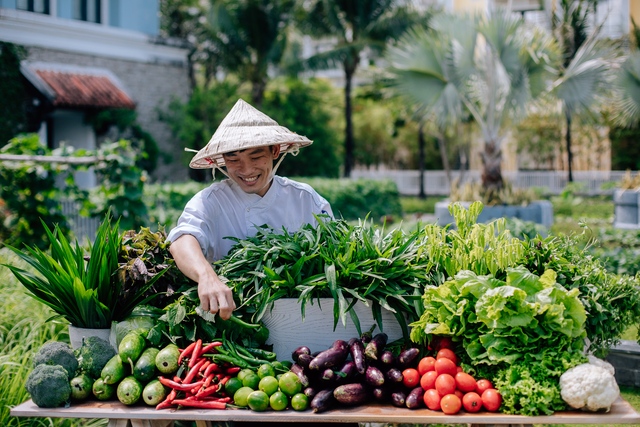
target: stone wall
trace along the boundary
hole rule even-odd
[[[158,119],[158,110],[166,107],[172,98],[177,98],[184,102],[188,99],[190,89],[187,68],[187,64],[162,62],[163,63],[147,63],[79,54],[35,47],[28,47],[28,60],[56,63],[71,64],[88,67],[95,67],[108,69],[118,77],[127,91],[137,104],[136,110],[139,124],[154,137],[159,147],[161,154],[158,162],[158,166],[152,177],[155,181],[168,182],[176,182],[188,180],[188,159],[192,156],[184,152],[184,148],[179,141],[172,136],[169,127]]]

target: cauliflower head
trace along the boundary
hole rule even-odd
[[[74,377],[79,365],[72,348],[67,343],[54,341],[49,341],[42,345],[34,357],[34,367],[42,364],[51,365],[60,365],[66,370],[70,379]]]
[[[105,365],[112,357],[116,355],[116,351],[109,342],[101,338],[94,336],[89,336],[83,340],[81,347],[77,351],[77,355],[80,370],[95,379],[100,378],[101,372]]]
[[[620,390],[613,374],[605,367],[590,363],[584,363],[568,370],[561,375],[559,382],[562,399],[572,408],[590,411],[595,411],[602,410],[609,411],[611,406],[620,394]]]
[[[32,400],[38,407],[51,408],[62,406],[68,403],[71,395],[71,388],[68,373],[61,365],[53,365],[41,364],[36,366],[28,376],[25,386],[31,396]]]

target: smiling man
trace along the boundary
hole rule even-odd
[[[215,183],[198,193],[188,202],[175,227],[169,234],[170,251],[179,269],[188,277],[198,283],[198,292],[202,309],[228,319],[235,308],[232,291],[219,279],[211,263],[224,257],[235,243],[230,237],[242,239],[255,235],[258,227],[266,225],[277,231],[284,229],[294,232],[307,223],[316,224],[316,215],[333,216],[329,203],[308,185],[275,175],[278,166],[287,153],[297,154],[299,148],[313,143],[309,139],[290,131],[242,100],[238,101],[222,122],[207,145],[195,155],[189,165],[193,168],[212,168],[220,171],[229,178]]]

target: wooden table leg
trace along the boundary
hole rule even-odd
[[[107,427],[130,427],[130,425],[129,420],[125,419],[110,419]]]
[[[135,419],[131,421],[131,427],[173,427],[173,421],[169,420],[147,420]]]
[[[196,420],[196,427],[212,427],[212,425],[210,421],[202,420]]]

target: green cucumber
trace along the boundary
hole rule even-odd
[[[131,331],[125,336],[120,343],[118,349],[118,353],[123,363],[128,363],[131,367],[132,373],[136,362],[146,348],[146,341],[144,337],[135,331]]]
[[[151,347],[145,349],[136,362],[133,370],[133,374],[136,379],[143,383],[147,383],[153,379],[157,376],[155,360],[158,353],[159,353],[159,349]]]
[[[106,363],[101,372],[100,376],[105,384],[111,385],[116,384],[128,375],[128,365],[123,364],[122,360],[118,354],[116,354]]]

